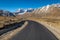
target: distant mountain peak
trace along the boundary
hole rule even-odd
[[[24,14],[25,13],[34,11],[34,9],[32,8],[22,9],[24,8],[19,8],[16,12],[16,14],[21,15],[19,14]]]
[[[33,13],[35,14],[39,14],[39,16],[45,16],[46,18],[46,16],[50,17],[48,16],[53,17],[51,16],[56,17],[60,17],[60,4],[53,4],[45,6],[44,6],[40,8],[35,10]]]
[[[42,7],[38,9],[37,10],[41,9],[39,10],[42,12],[46,12],[50,10],[50,9],[53,10],[56,6],[56,8],[60,8],[60,4],[50,4],[52,5],[47,5]]]
[[[60,7],[60,3],[56,3],[58,4],[52,4],[52,6],[56,7]]]
[[[49,9],[50,5],[46,5],[48,6],[42,6],[44,7],[40,8],[41,10],[46,11]]]

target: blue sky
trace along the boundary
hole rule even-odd
[[[0,9],[11,11],[13,12],[19,8],[36,8],[44,6],[50,4],[60,3],[60,0],[0,0]]]

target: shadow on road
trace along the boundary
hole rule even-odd
[[[3,28],[0,28],[0,36],[5,33],[9,31],[11,31],[22,26],[25,22],[26,21],[20,21],[22,22],[12,24],[6,25],[5,24]]]

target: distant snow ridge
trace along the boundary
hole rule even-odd
[[[41,12],[45,12],[49,11],[49,8],[54,7],[60,8],[60,4],[51,4],[53,5],[49,5],[41,7],[40,10]]]
[[[18,9],[16,12],[22,13],[26,11],[23,9]]]
[[[28,8],[26,12],[31,12],[35,10],[31,8]]]
[[[44,12],[48,11],[49,7],[50,9],[50,5],[46,5],[48,6],[43,6],[43,7],[39,9],[43,12],[46,11]]]
[[[52,4],[52,6],[56,7],[60,7],[60,3],[56,3],[58,4]]]
[[[27,8],[29,9],[19,9],[16,11],[22,13],[27,12],[31,12],[35,10],[31,8]]]
[[[31,12],[35,10],[32,8],[25,9],[21,8],[19,8],[16,12],[15,14],[17,15],[26,13],[27,12]]]

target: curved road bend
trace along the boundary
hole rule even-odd
[[[12,24],[6,25],[2,28],[0,28],[0,36],[7,32],[14,30],[17,28],[21,27],[25,22],[26,21],[20,21],[22,22]]]
[[[10,39],[11,40],[58,40],[49,30],[42,25],[36,22],[32,21],[28,21],[29,24],[21,31]]]

